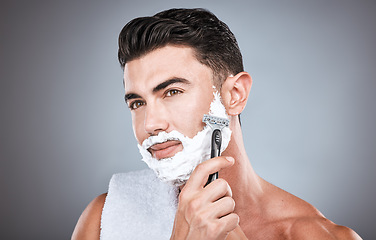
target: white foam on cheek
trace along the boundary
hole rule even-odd
[[[226,112],[225,106],[222,104],[220,95],[218,91],[216,91],[212,94],[214,94],[214,99],[210,106],[210,108],[209,115],[223,118],[228,119],[230,119],[229,118]],[[221,130],[222,136],[221,152],[223,152],[227,147],[230,141],[231,137],[231,130],[227,127],[226,127]],[[214,85],[213,88],[215,89]]]
[[[209,126],[205,126],[204,129],[199,132],[192,138],[187,137],[175,130],[169,133],[165,132],[161,132],[156,136],[152,136],[145,140],[142,145],[138,145],[139,150],[143,158],[142,160],[152,169],[153,169],[160,180],[178,186],[182,185],[186,182],[197,165],[204,161],[210,159],[211,145],[211,138],[212,130]],[[172,157],[158,160],[153,157],[147,149],[154,144],[165,142],[169,140],[180,140],[183,146],[183,150],[179,152]],[[209,115],[220,117],[228,119],[225,108],[221,102],[220,97],[218,92],[214,92],[214,99],[210,106]],[[225,127],[222,131],[222,141],[221,152],[227,148],[231,137],[231,130]]]

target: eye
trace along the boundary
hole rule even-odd
[[[180,94],[183,92],[180,90],[175,89],[171,89],[167,91],[166,91],[165,95],[166,97],[170,97],[178,94]]]
[[[128,107],[131,109],[129,110],[135,110],[144,105],[146,104],[142,101],[140,100],[136,100],[132,102],[131,102]]]

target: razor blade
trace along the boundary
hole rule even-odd
[[[216,129],[220,129],[220,130],[224,128],[229,126],[229,120],[224,118],[213,116],[209,116],[211,115],[204,114],[204,116],[202,122],[203,122],[209,125],[211,128]]]
[[[211,127],[213,131],[212,133],[211,144],[211,158],[217,157],[220,156],[220,153],[222,141],[222,136],[221,131],[224,127],[228,127],[229,125],[229,120],[224,118],[213,116],[212,116],[205,114],[202,121]],[[211,174],[210,174],[207,182],[205,186],[207,185],[218,178],[218,172],[215,173]]]

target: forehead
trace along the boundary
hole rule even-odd
[[[190,81],[202,81],[204,78],[210,80],[210,85],[212,78],[212,72],[210,68],[198,61],[195,55],[195,51],[191,47],[181,46],[173,46],[169,45],[158,49],[157,49],[139,58],[131,61],[126,64],[124,70],[124,83],[126,91],[131,90],[133,91],[141,86],[145,86],[149,84],[157,84],[161,82],[175,77],[184,78]]]

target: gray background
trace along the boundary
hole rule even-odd
[[[375,71],[376,49],[376,1],[317,0],[313,1],[174,1],[140,1],[57,1],[2,1],[0,9],[0,59],[1,75],[0,100],[1,174],[0,239],[69,239],[81,211],[94,197],[106,191],[112,173],[141,169],[147,167],[141,161],[132,132],[130,115],[123,101],[122,73],[117,61],[117,36],[124,24],[134,17],[149,15],[170,7],[203,7],[209,9],[230,26],[237,37],[244,56],[246,70],[253,76],[254,82],[249,102],[242,118],[246,146],[253,166],[262,177],[274,184],[310,202],[336,223],[354,228],[364,239],[376,239],[374,218],[376,211],[375,169],[376,147]]]

